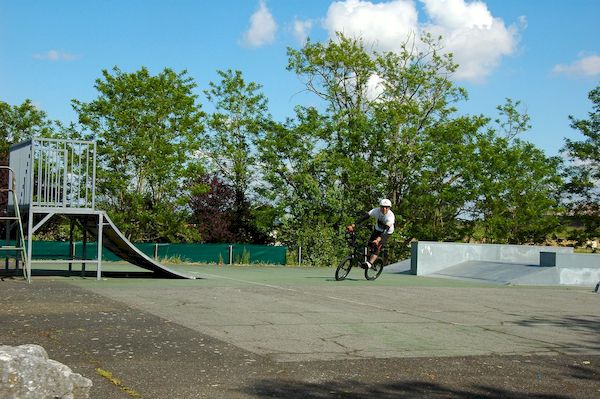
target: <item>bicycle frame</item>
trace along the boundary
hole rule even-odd
[[[363,247],[361,248],[357,242],[356,231],[346,232],[346,240],[348,245],[351,249],[350,256],[354,259],[358,260],[360,265],[364,265],[370,256],[371,252],[368,246]]]
[[[349,273],[353,266],[360,266],[365,272],[365,278],[368,280],[374,280],[381,274],[384,264],[384,260],[386,256],[385,250],[382,251],[372,265],[367,266],[367,262],[372,255],[371,246],[364,247],[363,251],[358,244],[355,230],[352,231],[346,232],[346,240],[348,245],[351,249],[350,255],[349,255],[341,261],[336,270],[335,277],[337,281],[344,280]]]

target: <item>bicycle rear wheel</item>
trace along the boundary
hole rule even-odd
[[[371,268],[366,268],[365,271],[365,278],[368,280],[373,280],[377,279],[382,272],[383,268],[383,261],[381,258],[377,258],[379,259],[376,259]]]
[[[348,256],[340,262],[336,270],[335,275],[336,280],[339,281],[344,280],[349,273],[351,269],[351,268],[357,264],[357,260],[351,256]]]

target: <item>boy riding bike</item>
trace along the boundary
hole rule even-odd
[[[373,208],[368,212],[356,219],[354,223],[348,226],[346,230],[349,232],[353,231],[357,225],[372,217],[376,219],[376,224],[375,224],[371,235],[369,241],[371,248],[371,254],[370,258],[366,263],[367,267],[370,268],[377,258],[381,250],[394,230],[395,216],[391,209],[391,201],[388,199],[382,199],[378,208]]]

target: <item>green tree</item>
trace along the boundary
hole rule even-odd
[[[477,165],[479,173],[475,173],[477,197],[474,204],[474,212],[477,216],[477,229],[473,237],[484,242],[517,244],[532,243],[543,244],[549,235],[557,230],[560,225],[559,216],[562,211],[560,204],[560,190],[562,183],[559,173],[560,158],[556,157],[548,157],[531,143],[515,140],[512,144],[507,137],[498,137],[489,132],[481,136],[476,144],[476,151],[479,158]]]
[[[36,107],[31,100],[27,99],[22,104],[18,105],[12,106],[5,102],[0,101],[0,165],[9,165],[9,151],[10,145],[36,137],[55,138],[64,137],[65,130],[59,122],[48,119],[46,112]],[[38,235],[42,234],[50,238],[56,238],[61,237],[61,221],[54,219],[49,223],[45,224]],[[8,193],[4,193],[0,195],[0,212],[4,213],[6,211],[7,197]],[[3,170],[0,174],[0,187],[4,188],[8,186],[8,174]],[[6,226],[0,226],[0,233],[4,228]]]
[[[507,242],[538,241],[555,226],[555,219],[545,215],[556,215],[556,160],[547,158],[533,146],[515,138],[529,127],[529,115],[518,110],[520,103],[509,100],[499,108],[498,130],[490,126],[491,119],[483,116],[456,116],[456,104],[467,99],[467,92],[449,79],[457,67],[451,56],[442,51],[439,38],[424,36],[418,44],[412,39],[402,45],[400,51],[379,53],[368,49],[360,39],[349,38],[341,35],[326,43],[308,43],[300,50],[289,49],[288,69],[297,73],[309,91],[322,101],[319,107],[297,107],[295,119],[273,126],[260,145],[266,176],[274,195],[273,200],[285,214],[281,228],[284,242],[313,246],[302,250],[306,257],[322,264],[330,264],[344,247],[340,241],[342,227],[362,212],[374,206],[380,197],[392,198],[397,219],[397,230],[392,240],[406,249],[411,240],[460,240],[477,235],[488,241]],[[492,229],[502,217],[509,208],[511,224]]]
[[[278,234],[277,239],[292,248],[303,247],[303,263],[310,263],[316,265],[333,264],[336,260],[336,251],[342,247],[338,229],[343,220],[344,215],[338,182],[329,179],[331,166],[327,155],[321,148],[324,142],[319,137],[324,134],[325,117],[319,114],[315,108],[297,108],[297,118],[281,124],[272,124],[260,142],[260,154],[264,172],[263,177],[268,184],[262,191],[263,196],[273,202],[279,216]]]
[[[366,50],[362,40],[338,34],[337,39],[322,43],[313,43],[308,41],[301,50],[288,49],[288,70],[295,72],[305,84],[307,90],[320,98],[324,107],[324,114],[319,116],[316,108],[297,108],[298,128],[304,139],[310,141],[318,152],[315,157],[316,164],[311,167],[319,173],[313,177],[320,179],[318,192],[311,192],[317,197],[309,200],[326,209],[346,210],[364,207],[366,203],[370,203],[376,195],[377,187],[370,184],[364,184],[367,177],[376,175],[376,142],[374,147],[374,138],[371,121],[372,101],[372,78],[376,71],[375,57]],[[341,214],[339,219],[330,221],[335,225],[341,225],[348,215]]]
[[[530,123],[530,118],[526,111],[521,113],[518,108],[521,104],[520,100],[515,101],[507,97],[505,104],[501,105],[496,108],[499,111],[500,117],[494,121],[499,125],[500,129],[504,131],[506,137],[510,140],[514,138],[518,135],[530,129],[531,127]]]
[[[588,115],[588,119],[580,119],[570,116],[571,126],[584,136],[583,140],[578,141],[566,139],[562,152],[570,162],[566,169],[566,176],[568,180],[566,187],[567,204],[572,217],[584,225],[582,229],[574,231],[571,238],[576,239],[581,246],[589,239],[595,239],[600,237],[600,191],[599,187],[600,175],[600,86],[596,86],[589,94],[588,97],[592,103],[592,110]]]
[[[465,225],[460,220],[470,196],[469,180],[465,179],[465,170],[471,161],[470,153],[473,137],[482,124],[481,118],[454,117],[455,104],[467,98],[465,90],[453,84],[449,78],[458,66],[453,62],[452,55],[443,54],[439,39],[425,35],[418,47],[411,41],[405,42],[399,52],[379,54],[377,74],[382,81],[381,94],[373,105],[375,115],[374,130],[379,146],[375,159],[380,160],[376,166],[382,176],[380,192],[386,194],[396,206],[395,210],[399,217],[399,236],[403,236],[405,243],[417,239],[453,240],[462,238]]]
[[[301,50],[288,49],[288,69],[295,72],[306,83],[306,89],[322,100],[323,110],[298,107],[295,119],[266,136],[268,142],[261,145],[271,184],[284,194],[279,198],[281,207],[286,209],[290,234],[305,231],[309,235],[328,227],[333,233],[328,237],[339,237],[342,228],[360,212],[368,210],[382,197],[392,197],[398,219],[397,239],[408,242],[417,231],[410,231],[411,226],[419,226],[417,222],[427,220],[417,215],[429,215],[437,206],[424,198],[431,193],[432,180],[422,171],[429,165],[436,165],[437,158],[429,151],[452,152],[440,133],[445,133],[441,126],[450,124],[447,117],[454,109],[449,105],[465,97],[465,93],[450,82],[447,77],[456,67],[451,58],[440,54],[438,41],[428,36],[423,38],[423,50],[417,50],[413,42],[407,42],[398,53],[380,53],[369,51],[360,39],[351,38],[341,35],[325,44],[308,42]],[[452,146],[459,146],[463,141],[458,137],[452,139]],[[343,248],[339,240],[326,247]],[[452,185],[452,178],[438,180]],[[332,258],[321,255],[325,263]],[[464,134],[455,128],[453,134]],[[318,238],[311,241],[320,242],[325,238]],[[439,187],[438,192],[449,191]],[[312,231],[302,226],[312,226]]]
[[[461,117],[453,120],[442,121],[424,130],[420,137],[415,137],[408,148],[397,147],[397,151],[402,151],[406,154],[401,159],[409,165],[401,163],[389,166],[391,175],[395,177],[393,186],[402,196],[403,200],[398,203],[397,209],[404,218],[406,240],[437,240],[452,241],[461,240],[470,234],[473,228],[471,206],[477,194],[473,170],[479,170],[475,147],[477,132],[486,122],[486,118],[468,117]]]
[[[49,120],[45,112],[35,107],[31,100],[27,99],[20,105],[13,106],[0,100],[0,155],[6,162],[10,145],[35,137],[51,137],[55,135],[56,127],[56,122]]]
[[[560,193],[562,182],[559,169],[561,162],[558,157],[548,157],[532,144],[516,137],[530,129],[530,118],[526,111],[521,111],[521,102],[507,99],[504,104],[496,108],[500,116],[494,120],[496,126],[490,125],[490,119],[481,117],[481,127],[474,136],[467,158],[471,164],[468,170],[468,180],[472,196],[467,198],[472,221],[469,237],[483,242],[520,244],[527,243],[543,243],[560,227],[559,216],[562,211],[560,204]]]
[[[202,169],[195,161],[195,153],[199,147],[199,138],[203,130],[201,106],[196,103],[197,97],[193,92],[196,84],[186,71],[177,73],[167,68],[153,77],[145,66],[132,73],[125,73],[115,66],[112,71],[102,70],[102,77],[96,80],[95,86],[99,96],[89,103],[73,100],[73,107],[78,114],[84,137],[97,140],[99,158],[97,180],[99,198],[107,207],[111,215],[129,238],[138,241],[175,241],[197,239],[197,234],[187,226],[188,213],[183,192],[185,179]]]
[[[209,169],[221,178],[223,182],[231,187],[234,193],[234,200],[232,205],[231,230],[236,241],[247,242],[266,242],[273,223],[257,224],[257,217],[265,207],[255,189],[260,183],[261,175],[258,163],[256,145],[270,119],[267,99],[261,91],[262,86],[254,82],[245,81],[241,71],[226,70],[228,71],[217,71],[221,79],[218,83],[210,82],[205,94],[214,107],[214,111],[207,116],[208,132],[203,150],[209,162]]]

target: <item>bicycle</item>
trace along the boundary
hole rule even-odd
[[[345,279],[353,267],[361,267],[364,271],[366,280],[376,280],[382,272],[386,255],[385,248],[382,252],[381,255],[376,259],[371,268],[367,267],[366,261],[371,257],[371,250],[365,252],[361,251],[361,248],[357,242],[356,233],[355,231],[346,232],[346,241],[351,249],[351,253],[339,263],[335,273],[335,277],[338,282]]]

